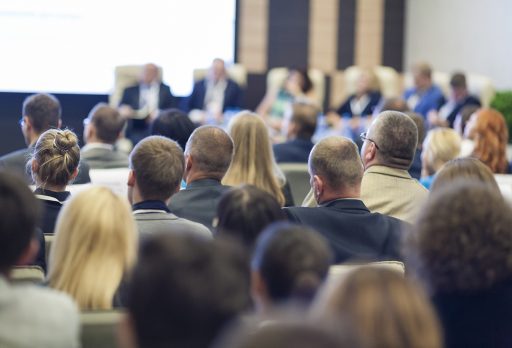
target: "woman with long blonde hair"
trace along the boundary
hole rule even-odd
[[[103,310],[112,308],[123,277],[135,262],[137,247],[137,240],[136,227],[128,202],[108,189],[101,187],[94,187],[78,193],[65,204],[57,220],[55,238],[50,253],[48,283],[50,287],[68,293],[77,303],[81,310]]]
[[[255,186],[262,190],[267,192],[274,196],[281,206],[293,205],[293,200],[287,192],[287,183],[284,175],[275,162],[270,140],[268,130],[263,121],[257,114],[246,111],[243,111],[233,117],[229,124],[228,131],[234,142],[234,155],[230,166],[222,181],[223,185],[237,186],[243,184],[250,184]]]

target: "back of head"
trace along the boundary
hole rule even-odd
[[[133,170],[139,190],[143,200],[156,200],[165,201],[170,198],[180,184],[183,176],[184,168],[184,157],[183,152],[179,145],[174,141],[162,136],[151,136],[142,140],[135,146],[130,155],[130,168]]]
[[[450,86],[455,89],[467,89],[466,80],[465,74],[460,72],[455,72],[451,77],[450,82]]]
[[[317,175],[323,178],[331,190],[338,191],[360,187],[363,174],[363,166],[356,144],[347,138],[336,136],[332,136],[323,139],[315,145],[310,154],[308,164],[312,175]]]
[[[380,112],[389,111],[407,112],[410,111],[410,110],[405,100],[401,98],[389,98],[385,100]]]
[[[408,169],[413,161],[418,141],[418,131],[416,126],[410,117],[403,113],[394,111],[385,111],[378,115],[376,120],[371,124],[369,132],[378,146],[378,150],[376,154],[376,158],[381,165],[403,169]]]
[[[238,249],[233,249],[233,245],[201,239],[188,234],[155,234],[147,239],[141,247],[138,263],[134,270],[131,284],[128,295],[128,311],[133,319],[138,343],[140,347],[181,347],[196,348],[209,346],[220,330],[249,306],[249,273],[246,260]]]
[[[447,162],[458,157],[461,150],[461,137],[456,131],[450,128],[438,128],[430,131],[427,135],[423,144],[423,149],[422,153],[423,163],[427,172],[431,175],[435,173]]]
[[[401,112],[403,112],[411,118],[416,125],[416,126],[418,130],[418,145],[423,144],[423,142],[425,138],[426,132],[425,125],[425,121],[424,117],[420,114],[415,112],[405,110]]]
[[[24,181],[6,173],[0,172],[0,208],[2,212],[0,215],[0,273],[6,273],[16,263],[23,253],[28,247],[31,240],[35,235],[35,230],[40,214],[40,208],[33,194]]]
[[[105,103],[99,103],[91,110],[87,118],[94,127],[96,131],[96,136],[102,143],[113,144],[116,142],[126,123],[126,119],[120,115],[117,109],[111,107]]]
[[[442,347],[442,342],[440,326],[435,314],[426,296],[420,288],[411,283],[396,271],[374,266],[361,268],[350,273],[335,284],[318,298],[315,307],[316,314],[326,320],[332,320],[341,318],[352,323],[358,337],[363,342],[365,347],[396,348],[418,347],[429,348]]]
[[[512,211],[499,192],[489,186],[475,181],[459,180],[450,186],[432,193],[422,210],[417,221],[412,230],[407,236],[405,252],[407,266],[423,282],[432,294],[480,291],[488,289],[512,276],[512,263],[510,259],[512,252]]]
[[[313,136],[316,130],[317,122],[317,118],[319,113],[319,109],[314,105],[309,103],[303,102],[297,102],[292,105],[292,114],[290,122],[296,125],[297,129],[297,133],[296,135],[298,138],[310,140]]]
[[[270,225],[259,238],[254,251],[251,264],[252,270],[259,273],[266,287],[268,295],[273,303],[278,303],[290,300],[311,301],[326,277],[331,261],[331,252],[327,243],[320,235],[306,227],[284,223]]]
[[[474,148],[471,156],[478,158],[488,166],[495,173],[508,173],[508,161],[506,155],[506,150],[509,135],[507,125],[503,115],[497,110],[489,108],[484,108],[478,110],[471,118],[466,128],[466,132],[474,142]]]
[[[32,175],[36,185],[41,187],[64,186],[69,183],[78,167],[80,160],[80,149],[78,145],[78,138],[72,131],[66,130],[50,129],[41,134],[34,147],[31,159],[28,164],[32,170]]]
[[[93,187],[76,194],[64,204],[56,223],[55,239],[51,249],[49,264],[49,274],[48,278],[50,286],[67,293],[73,297],[81,309],[107,309],[112,308],[113,298],[123,277],[135,260],[137,245],[137,239],[135,223],[129,205],[124,198],[103,187]]]
[[[221,128],[213,126],[203,126],[196,129],[191,135],[185,147],[185,155],[190,155],[193,159],[196,170],[208,175],[219,180],[223,178],[231,163],[234,150],[234,145],[230,136]]]
[[[159,112],[156,118],[152,123],[150,127],[150,133],[153,135],[160,135],[166,137],[175,141],[184,149],[190,136],[196,127],[194,123],[190,119],[186,113],[178,109],[167,109]]]
[[[40,134],[51,128],[58,128],[61,117],[61,106],[59,101],[53,95],[45,94],[35,94],[28,97],[24,100],[22,111],[23,116],[29,117],[36,132]]]
[[[273,222],[285,219],[285,216],[279,204],[273,196],[266,192],[250,185],[245,185],[240,187],[234,188],[223,195],[218,204],[217,209],[217,231],[220,236],[228,236],[238,240],[249,249],[252,249],[257,238],[264,228]]]

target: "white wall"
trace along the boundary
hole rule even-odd
[[[497,90],[512,89],[512,0],[406,0],[405,60],[404,69],[408,69],[415,61],[426,61],[432,64],[434,70],[452,73],[455,69],[485,75],[493,80]]]

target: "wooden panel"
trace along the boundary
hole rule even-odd
[[[371,67],[377,65],[381,65],[382,59],[382,43],[384,16],[384,0],[358,0],[356,8],[355,50],[355,64],[360,66]]]
[[[309,67],[319,69],[326,73],[336,70],[337,56],[337,43],[338,11],[339,0],[310,0],[310,10],[309,53]]]
[[[267,70],[268,25],[268,0],[239,0],[239,15],[238,24],[239,32],[237,36],[239,40],[237,46],[238,52],[237,57],[239,62],[247,68],[248,72],[261,73]]]

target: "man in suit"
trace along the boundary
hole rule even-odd
[[[221,181],[230,165],[233,156],[234,146],[231,138],[222,128],[211,126],[203,126],[196,129],[191,135],[186,145],[185,152],[185,167],[184,178],[187,184],[186,188],[173,195],[170,201],[169,208],[176,215],[202,224],[213,230],[213,220],[215,216],[218,203],[223,193],[229,190],[229,186],[222,185]]]
[[[307,225],[316,230],[326,238],[334,253],[336,263],[357,259],[368,260],[400,260],[399,245],[402,222],[398,219],[377,213],[371,213],[360,198],[363,167],[357,146],[350,140],[344,137],[332,136],[324,139],[314,146],[308,161],[313,196],[319,207],[297,207],[283,208],[291,221]]]
[[[22,117],[20,121],[21,130],[28,148],[20,149],[0,157],[0,170],[4,170],[9,171],[24,178],[27,183],[33,183],[31,174],[27,169],[26,164],[32,153],[35,144],[42,133],[52,128],[60,128],[62,124],[61,115],[61,105],[57,98],[52,95],[46,94],[35,94],[26,98],[23,103],[22,112]],[[90,182],[89,171],[89,167],[86,161],[80,161],[78,176],[73,183],[81,184]]]
[[[169,86],[165,84],[160,80],[159,73],[159,68],[154,64],[148,62],[144,67],[138,84],[125,89],[121,98],[119,110],[122,116],[129,119],[127,131],[127,137],[135,144],[143,138],[149,135],[149,125],[156,116],[158,110],[168,109],[176,106],[176,102]]]
[[[188,99],[186,107],[187,111],[196,109],[211,112],[217,116],[228,108],[239,109],[242,107],[242,91],[238,84],[227,76],[224,60],[215,58],[209,70],[207,77],[195,83],[193,89],[192,93]]]
[[[186,231],[204,237],[211,238],[212,234],[208,228],[201,224],[184,219],[172,214],[167,205],[172,195],[179,191],[184,169],[184,155],[180,147],[176,142],[161,136],[151,136],[144,139],[135,146],[130,156],[130,171],[128,179],[128,197],[133,207],[135,218],[141,238],[159,232],[171,232]]]
[[[290,121],[287,128],[287,141],[283,143],[273,145],[273,149],[275,158],[278,163],[307,163],[309,154],[314,145],[311,140],[316,130],[317,123],[317,119],[319,111],[315,105],[303,102],[295,102],[292,106],[292,113]]]
[[[36,226],[40,213],[38,204],[33,194],[21,179],[5,173],[0,173],[0,252],[0,342],[2,347],[72,348],[80,346],[79,342],[80,322],[78,309],[75,303],[68,295],[45,287],[17,284],[11,282],[10,277],[11,268],[15,265],[22,265],[31,264],[39,248],[39,244],[36,235]]]
[[[82,158],[86,159],[91,169],[128,168],[128,155],[115,149],[115,144],[121,135],[124,127],[126,123],[126,119],[122,117],[118,111],[104,103],[98,103],[91,111],[86,119],[84,119],[84,140],[86,144],[81,150],[81,154]]]

